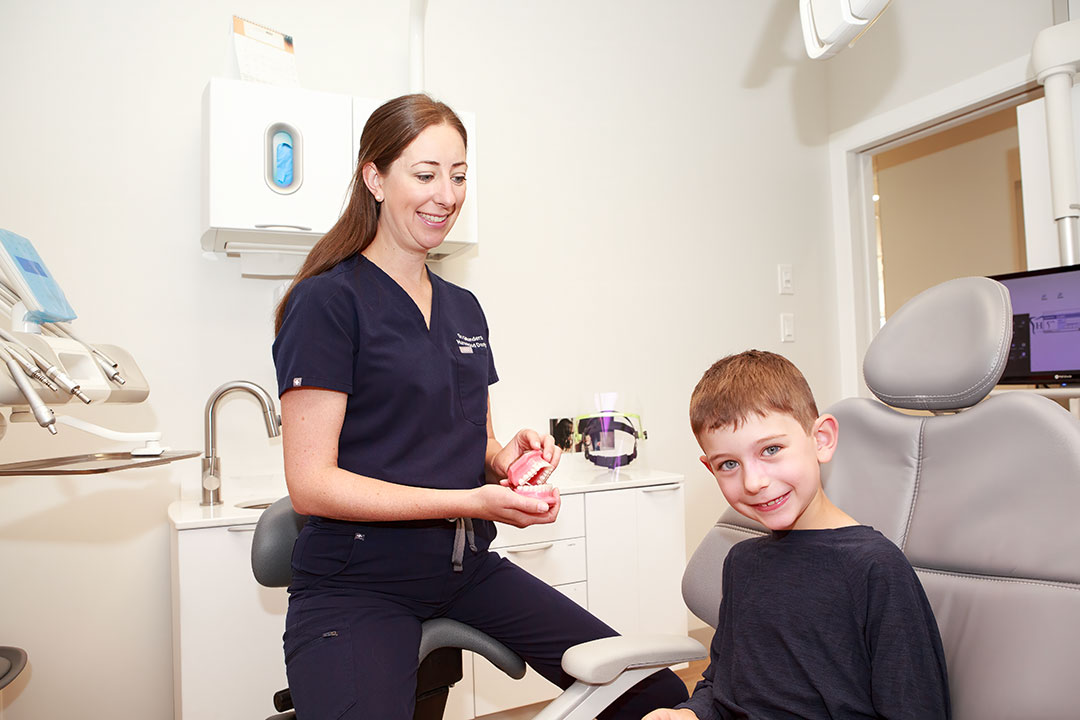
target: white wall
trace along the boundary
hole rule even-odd
[[[961,82],[1018,57],[1028,55],[1037,32],[1053,23],[1052,0],[948,0],[907,0],[893,2],[881,18],[854,47],[828,60],[829,124],[831,133],[838,131]]]
[[[706,365],[724,354],[753,346],[784,351],[802,366],[824,405],[836,399],[832,286],[826,174],[825,66],[803,59],[794,3],[647,2],[643,0],[525,3],[496,0],[432,1],[428,29],[428,88],[443,100],[477,113],[482,181],[479,249],[445,266],[444,274],[475,289],[487,310],[501,381],[493,392],[497,429],[504,438],[521,424],[544,425],[548,417],[586,411],[594,390],[619,389],[650,428],[649,463],[688,475],[688,540],[693,547],[723,506],[700,465],[685,416],[689,392]],[[150,401],[136,408],[106,408],[86,417],[124,429],[160,428],[173,448],[202,449],[203,402],[220,382],[243,377],[273,388],[270,316],[274,281],[240,279],[235,261],[204,261],[199,251],[200,96],[206,81],[221,70],[230,16],[235,13],[295,35],[301,83],[308,88],[368,96],[391,96],[407,90],[407,1],[359,0],[302,5],[278,0],[174,3],[50,1],[0,5],[3,169],[0,179],[0,226],[30,237],[65,287],[86,338],[119,344],[133,353],[153,386]],[[32,666],[0,696],[4,720],[104,714],[163,720],[173,712],[167,505],[178,496],[179,479],[199,473],[197,459],[160,468],[100,476],[0,478],[0,642],[28,649]],[[280,463],[280,444],[267,441],[254,405],[240,396],[222,408],[220,448],[230,471],[275,469]],[[52,440],[35,427],[13,426],[0,444],[0,462],[109,449],[109,444],[68,431]],[[797,296],[776,295],[776,263],[794,265]],[[780,346],[777,315],[796,312],[798,343]]]

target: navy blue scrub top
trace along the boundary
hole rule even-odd
[[[338,445],[338,466],[351,472],[404,485],[447,489],[476,488],[484,483],[488,386],[498,380],[488,342],[488,325],[475,295],[428,272],[432,287],[430,330],[414,300],[390,277],[365,257],[356,254],[322,274],[303,280],[292,290],[284,319],[273,345],[279,395],[298,387],[322,388],[347,393],[347,407]]]

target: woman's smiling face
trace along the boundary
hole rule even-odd
[[[450,231],[464,202],[466,189],[466,149],[461,135],[450,125],[441,124],[428,127],[403,151],[385,175],[379,174],[372,189],[376,198],[383,197],[379,220],[379,233],[388,235],[387,239],[404,249],[428,251],[438,246]]]

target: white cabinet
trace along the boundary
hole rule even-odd
[[[683,492],[681,476],[645,471],[617,475],[597,474],[591,465],[582,473],[559,467],[563,505],[556,523],[520,529],[501,525],[492,549],[553,586],[623,634],[650,633],[687,634],[687,616],[680,589],[685,559]],[[284,588],[263,588],[254,581],[250,564],[251,538],[258,512],[238,509],[224,518],[193,500],[182,500],[170,507],[173,593],[175,718],[179,720],[228,720],[272,716],[272,695],[287,685],[282,650],[287,594]],[[463,720],[554,698],[560,690],[530,670],[523,681],[512,680],[481,658],[464,653],[462,680],[451,689],[444,720]],[[507,602],[529,601],[521,598],[505,598]]]
[[[622,634],[663,633],[685,634],[687,630],[686,610],[681,597],[681,579],[685,564],[685,545],[683,489],[680,482],[616,491],[586,494],[586,508],[588,523],[587,547],[589,608]]]
[[[204,169],[203,250],[219,252],[238,252],[282,246],[307,249],[336,222],[345,204],[352,175],[352,100],[350,96],[217,78],[210,81],[204,93],[203,165]],[[291,180],[283,186],[274,181],[275,135],[287,131],[293,151]]]
[[[274,714],[272,695],[287,686],[282,647],[287,597],[285,588],[263,588],[253,578],[250,559],[253,524],[180,530],[172,529],[174,688],[175,720],[234,720],[238,718],[260,719]]]

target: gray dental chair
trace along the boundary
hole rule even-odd
[[[428,620],[422,626],[414,720],[440,720],[443,715],[450,687],[462,679],[461,649],[477,652],[514,679],[523,678],[526,669],[524,661],[504,645],[474,628],[446,618]],[[291,579],[291,556],[294,543],[307,518],[294,512],[289,496],[273,503],[260,517],[254,533],[252,547],[252,568],[257,581],[267,587],[286,587]],[[266,720],[295,720],[296,716],[288,688],[274,694],[274,707],[281,713]]]
[[[1007,289],[987,278],[966,278],[943,283],[910,300],[887,322],[866,353],[863,369],[867,386],[882,402],[864,398],[846,399],[827,409],[840,420],[840,441],[833,461],[824,467],[824,481],[830,499],[862,523],[874,526],[899,546],[915,568],[935,611],[947,660],[954,719],[959,720],[1059,720],[1080,715],[1080,421],[1052,401],[1029,392],[1009,391],[987,398],[1004,369],[1011,348],[1012,314]],[[720,564],[733,543],[764,533],[761,527],[728,509],[692,556],[684,576],[683,593],[693,613],[714,626],[718,619]],[[933,416],[908,414],[891,408],[932,411]]]

